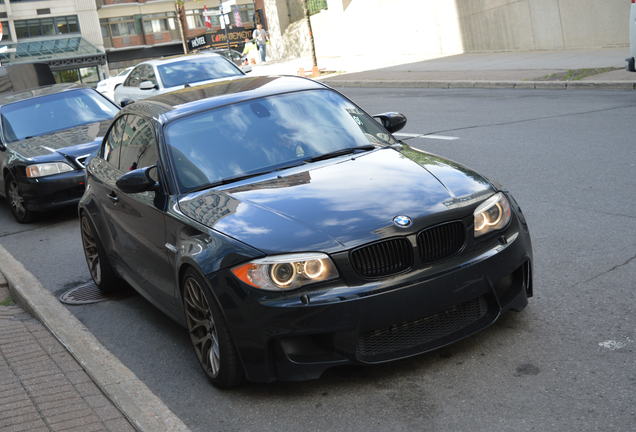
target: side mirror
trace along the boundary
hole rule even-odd
[[[133,103],[134,101],[134,100],[127,98],[121,100],[120,105],[122,108],[128,105]]]
[[[150,81],[144,81],[139,84],[139,89],[142,90],[152,90],[157,89],[157,84],[154,83]]]
[[[387,112],[380,114],[374,115],[373,118],[380,122],[385,129],[391,133],[396,132],[400,130],[405,126],[407,122],[407,118],[403,114],[396,112]]]
[[[156,169],[156,166],[143,168],[134,170],[127,173],[120,177],[116,182],[116,186],[123,192],[129,194],[138,193],[157,190],[158,184],[152,177],[150,173],[151,170]]]
[[[248,64],[249,65],[243,65],[240,67],[243,72],[247,74],[248,73],[252,72],[252,66]]]

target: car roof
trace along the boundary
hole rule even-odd
[[[66,83],[64,84],[55,84],[22,91],[2,93],[0,95],[0,105],[4,105],[12,103],[31,98],[45,96],[71,90],[88,88],[85,86],[73,83]]]
[[[215,57],[220,57],[220,55],[212,53],[196,53],[198,54],[182,55],[178,55],[164,58],[145,61],[138,64],[147,64],[155,66],[173,63],[185,60],[192,59],[200,58],[204,56]]]
[[[160,123],[166,123],[180,117],[229,104],[237,103],[247,100],[274,95],[306,90],[324,89],[329,88],[321,83],[306,78],[295,76],[239,76],[235,78],[218,81],[203,85],[190,87],[141,100],[126,106],[121,113],[135,113],[157,119]]]

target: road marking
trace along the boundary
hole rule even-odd
[[[628,344],[632,342],[632,341],[628,336],[624,341],[610,340],[599,342],[598,345],[602,348],[603,348],[614,351],[619,350],[626,347]]]
[[[404,133],[395,133],[394,135],[396,136],[410,138],[423,138],[443,140],[456,140],[460,138],[458,137],[441,135],[429,134]]]

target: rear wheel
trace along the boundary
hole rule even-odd
[[[21,194],[16,180],[12,176],[8,175],[5,179],[5,195],[10,207],[12,213],[15,219],[20,223],[30,223],[34,218],[34,213],[28,210],[25,205],[24,199]]]
[[[110,265],[100,241],[96,233],[94,226],[90,220],[85,214],[80,215],[80,225],[83,248],[87,264],[92,278],[99,290],[103,292],[111,292],[116,290],[120,281]]]
[[[220,310],[215,300],[207,291],[205,282],[199,274],[192,269],[188,269],[182,278],[183,298],[187,327],[194,350],[200,365],[208,377],[215,386],[223,388],[233,387],[241,383],[243,378],[243,370],[227,329]]]

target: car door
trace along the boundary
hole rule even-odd
[[[121,105],[121,101],[125,99],[129,99],[135,101],[140,99],[139,92],[139,85],[142,81],[142,75],[145,65],[141,64],[136,67],[131,72],[126,79],[122,85],[118,86],[115,90],[115,100],[117,104]]]
[[[164,192],[160,187],[159,190],[132,194],[127,194],[119,190],[116,191],[117,203],[112,217],[116,232],[116,249],[129,280],[137,289],[147,294],[151,300],[155,300],[169,308],[173,308],[174,294],[173,255],[166,249],[165,226]],[[123,174],[132,170],[158,165],[158,146],[152,121],[139,115],[129,113],[122,138],[119,171]],[[159,168],[153,170],[156,180],[160,182]]]
[[[119,168],[119,163],[122,137],[128,115],[123,115],[116,119],[106,135],[101,149],[97,156],[93,158],[87,168],[88,187],[92,199],[87,208],[95,225],[101,242],[104,247],[112,264],[119,273],[120,264],[116,251],[117,232],[112,222],[113,216],[117,203],[116,188],[116,181],[122,174]]]

